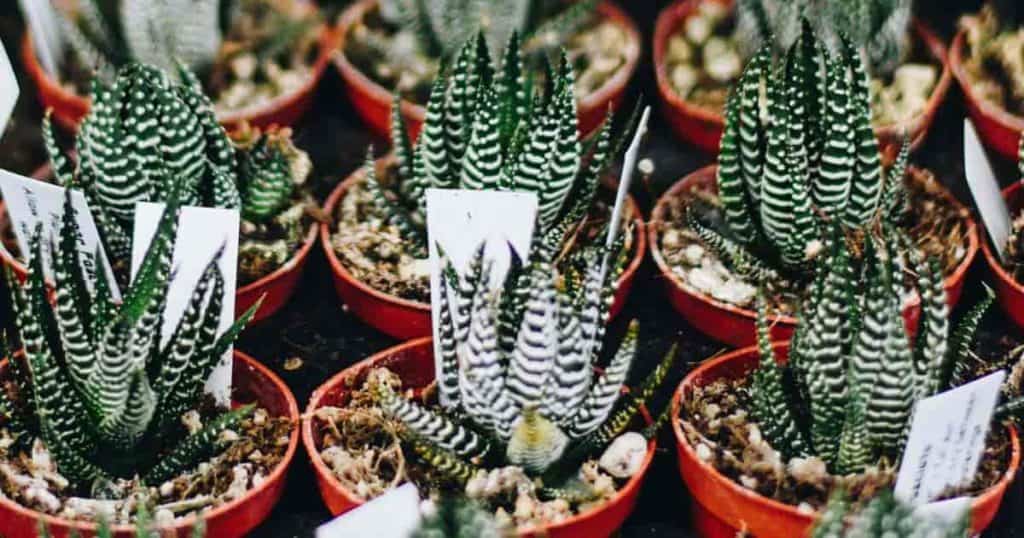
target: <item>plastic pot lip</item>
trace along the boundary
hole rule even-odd
[[[667,279],[678,291],[704,303],[710,308],[720,309],[755,322],[758,314],[753,310],[739,307],[718,300],[688,287],[666,262],[660,248],[660,228],[670,200],[676,197],[689,188],[706,182],[713,183],[718,165],[712,164],[688,174],[678,181],[660,197],[652,211],[647,231],[650,252],[663,278]],[[966,251],[962,259],[953,272],[944,279],[944,287],[948,288],[964,279],[979,249],[979,236],[977,225],[966,209],[943,185],[939,193],[948,202],[958,209],[966,220],[968,229]],[[769,322],[796,326],[797,318],[787,315],[768,315]],[[903,311],[920,303],[920,295],[916,295],[904,305]]]
[[[975,92],[963,64],[964,51],[967,47],[965,30],[961,29],[957,33],[952,42],[949,53],[949,63],[951,71],[962,90],[967,101],[977,108],[981,114],[991,119],[1007,130],[1016,133],[1024,132],[1024,116],[1017,115],[987,100],[979,98]]]
[[[300,417],[296,400],[284,382],[268,368],[252,357],[238,350],[234,350],[233,362],[242,364],[247,368],[254,370],[281,394],[287,402],[287,417],[293,426],[289,435],[289,444],[282,459],[263,482],[247,491],[243,496],[216,507],[202,514],[204,520],[225,516],[249,502],[258,494],[283,480],[297,450],[299,439],[299,425]],[[98,524],[71,520],[31,510],[4,496],[0,496],[0,507],[34,519],[49,527],[56,525],[81,532],[96,532]],[[196,514],[159,529],[163,533],[179,532],[192,528],[198,520]],[[111,526],[112,533],[134,533],[134,526],[124,524]],[[0,370],[7,370],[7,358],[0,360]],[[20,356],[24,352],[18,351],[15,355]]]
[[[301,427],[302,441],[317,478],[325,481],[331,489],[342,496],[354,506],[366,503],[342,485],[335,477],[332,471],[321,458],[313,432],[313,417],[316,411],[323,406],[321,401],[330,393],[344,389],[345,382],[378,363],[390,357],[403,354],[410,350],[432,345],[432,337],[422,337],[388,348],[346,368],[326,381],[313,392],[302,418]],[[648,442],[647,452],[639,470],[616,492],[615,496],[596,507],[581,514],[577,514],[556,524],[517,529],[518,535],[528,535],[532,533],[546,533],[573,526],[584,522],[611,505],[622,502],[639,488],[652,462],[656,449],[656,439],[652,438]],[[648,424],[653,423],[646,407],[641,407],[641,414]]]
[[[270,117],[287,108],[314,91],[322,77],[339,42],[338,30],[323,22],[316,30],[319,34],[318,38],[319,50],[308,79],[299,88],[277,96],[265,102],[256,104],[242,109],[217,114],[217,121],[223,125],[233,126],[245,121],[253,121],[259,118]],[[60,101],[69,103],[87,114],[91,104],[90,99],[63,85],[43,69],[39,62],[33,47],[30,31],[26,28],[21,45],[21,58],[26,70],[40,93],[58,96]],[[301,1],[310,13],[319,13],[321,9],[313,2]],[[82,119],[74,119],[68,127],[76,127]],[[62,118],[54,118],[62,122]]]
[[[405,309],[420,311],[429,316],[431,310],[431,304],[402,298],[374,288],[358,279],[348,270],[335,253],[331,243],[331,237],[335,211],[338,205],[352,187],[364,178],[364,167],[359,167],[347,178],[336,186],[325,202],[323,213],[328,216],[328,221],[320,223],[320,240],[330,266],[335,276],[358,289],[363,293],[383,302],[392,304]],[[631,196],[626,197],[626,207],[633,213],[634,235],[633,254],[630,261],[617,281],[617,287],[630,280],[636,273],[643,261],[648,241],[645,224],[639,208]],[[395,157],[392,152],[374,161],[378,171],[396,161]],[[363,0],[371,3],[377,0]]]
[[[624,89],[635,73],[639,64],[642,46],[641,34],[634,21],[612,0],[604,0],[597,5],[597,10],[602,16],[615,22],[628,33],[628,46],[626,50],[626,62],[617,72],[600,87],[577,101],[577,105],[580,111],[599,107]],[[353,25],[364,18],[367,12],[376,7],[380,0],[361,0],[349,6],[341,15],[338,24],[338,46],[332,60],[338,70],[362,93],[384,107],[390,108],[394,98],[393,93],[364,73],[348,59],[345,50],[349,32]],[[404,117],[421,123],[425,121],[426,107],[402,98],[401,111]]]
[[[1016,295],[1024,297],[1024,285],[1018,282],[1007,272],[1002,264],[989,244],[989,240],[986,239],[981,241],[981,247],[984,256],[990,268],[1000,282],[1012,289]],[[1008,202],[1014,201],[1010,206],[1011,220],[1013,213],[1021,207],[1024,202],[1020,198],[1022,183],[1017,181],[1002,190],[1002,197]]]
[[[681,425],[682,397],[685,392],[695,387],[702,386],[715,379],[709,376],[709,372],[725,363],[757,360],[759,355],[756,345],[731,351],[716,358],[706,360],[684,377],[674,393],[671,401],[672,425],[679,456],[699,463],[704,475],[703,478],[712,482],[716,488],[723,489],[731,496],[744,498],[760,505],[764,511],[784,512],[788,518],[798,518],[806,521],[808,525],[813,524],[816,513],[809,514],[801,512],[794,506],[760,495],[751,490],[747,489],[720,473],[718,469],[700,459],[683,432]],[[1020,465],[1021,453],[1020,439],[1016,427],[1007,426],[1010,435],[1011,453],[1007,468],[999,481],[974,498],[972,503],[974,507],[992,502],[1002,495],[1013,480]],[[790,342],[775,342],[771,345],[777,357],[780,350],[788,350]]]
[[[683,22],[688,17],[704,2],[718,3],[731,9],[734,4],[733,0],[680,0],[664,8],[658,16],[655,30],[653,46],[653,59],[659,93],[666,104],[688,116],[696,118],[702,122],[715,125],[724,130],[724,115],[720,112],[699,106],[679,95],[670,82],[665,59],[668,42]],[[911,133],[914,127],[926,122],[927,118],[935,113],[947,94],[952,83],[953,77],[947,50],[942,41],[929,26],[917,17],[913,17],[911,28],[916,38],[926,46],[930,56],[941,65],[941,72],[924,109],[908,120],[884,125],[873,126],[877,137],[899,138],[904,131]],[[923,128],[918,138],[922,140],[927,130]],[[1020,130],[1024,130],[1024,118],[1021,125]]]

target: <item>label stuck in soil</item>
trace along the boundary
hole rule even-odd
[[[647,131],[650,112],[650,107],[646,106],[638,123],[632,140],[625,153],[623,165],[617,190],[608,233],[606,240],[606,246],[610,249],[614,242],[622,223],[622,213],[624,209],[625,200],[631,187],[631,182],[636,168],[640,145]],[[606,272],[608,261],[607,256],[602,262],[602,273]]]
[[[49,1],[27,0],[19,0],[20,7],[31,33],[33,45],[40,63],[45,71],[52,77],[58,77],[58,60],[63,49],[62,35],[58,27],[57,15]]]
[[[972,382],[920,401],[915,409],[894,492],[898,498],[913,505],[920,505],[930,502],[950,488],[959,487],[968,484],[974,479],[985,448],[985,441],[1000,393],[1000,387],[1006,376],[1006,371],[1000,371]]]
[[[20,91],[14,71],[5,47],[0,42],[0,133],[3,133],[12,113],[18,98]]]
[[[50,260],[51,239],[57,241],[64,207],[65,191],[62,187],[19,175],[5,170],[0,170],[0,188],[6,208],[23,260],[27,260],[31,251],[29,244],[37,224],[41,224],[44,278],[53,283],[54,278]],[[71,199],[79,229],[78,245],[81,255],[81,264],[90,292],[96,280],[95,254],[99,252],[100,262],[107,274],[115,300],[120,300],[120,294],[108,259],[103,249],[99,233],[83,193],[72,190]]]
[[[435,367],[440,371],[440,353],[438,349],[440,296],[438,292],[441,272],[439,245],[460,274],[464,271],[479,246],[486,241],[485,259],[493,262],[490,282],[492,290],[499,287],[510,267],[513,248],[523,263],[527,262],[538,208],[537,198],[534,193],[446,189],[427,189],[427,228],[429,249],[432,323],[435,346]]]
[[[225,286],[218,334],[226,331],[234,321],[236,281],[240,218],[237,210],[194,207],[184,207],[180,209],[177,236],[172,261],[174,275],[169,287],[162,335],[163,343],[167,342],[184,313],[193,290],[210,260],[223,248],[218,265],[223,276]],[[155,233],[165,204],[145,202],[136,204],[132,246],[131,275],[135,277],[150,242]],[[232,350],[230,346],[207,382],[206,389],[220,404],[230,405]]]
[[[377,497],[317,528],[315,538],[343,538],[371,536],[378,538],[407,538],[418,526],[420,521],[419,496],[417,489],[412,483],[407,483]]]
[[[967,182],[982,218],[984,226],[1000,259],[1005,262],[1004,252],[1010,232],[1011,218],[1006,202],[1001,193],[998,181],[975,129],[969,119],[964,119],[964,163]]]

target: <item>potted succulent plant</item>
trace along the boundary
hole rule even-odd
[[[970,517],[961,517],[950,523],[918,513],[910,506],[900,501],[888,490],[883,490],[879,495],[872,499],[855,513],[845,492],[838,492],[833,495],[814,528],[810,538],[879,538],[892,535],[914,538],[970,538]]]
[[[245,122],[261,127],[290,125],[302,116],[312,103],[313,92],[337,44],[336,33],[321,22],[315,3],[301,0],[211,0],[157,3],[128,0],[85,0],[77,2],[54,2],[61,32],[68,45],[56,74],[47,72],[39,63],[27,32],[21,48],[23,65],[36,84],[42,106],[53,111],[56,122],[68,130],[75,130],[90,108],[89,81],[95,75],[108,82],[113,80],[119,68],[131,62],[149,63],[172,73],[178,61],[202,74],[202,90],[212,98],[217,119],[230,127]]]
[[[987,3],[978,14],[963,17],[960,22],[960,30],[952,42],[950,53],[950,62],[953,73],[962,89],[969,114],[984,142],[1005,157],[1014,159],[1019,135],[1024,129],[1024,68],[1020,60],[1020,43],[1024,36],[1024,12],[1018,3],[1011,0],[995,0]]]
[[[429,276],[425,222],[426,191],[429,187],[526,191],[537,193],[540,207],[537,228],[545,244],[564,252],[555,260],[562,269],[585,266],[587,251],[603,242],[609,205],[599,185],[623,144],[623,135],[612,136],[611,115],[590,143],[581,143],[576,137],[573,66],[566,56],[551,77],[550,90],[536,90],[523,73],[517,38],[511,38],[500,71],[495,73],[482,35],[464,46],[451,70],[436,77],[425,127],[415,147],[410,141],[403,116],[394,109],[392,128],[393,156],[368,165],[337,186],[325,204],[324,213],[332,222],[321,224],[321,240],[332,268],[337,293],[356,316],[389,335],[404,339],[430,335]],[[622,213],[631,226],[623,226],[610,278],[618,280],[612,316],[620,309],[644,254],[643,221],[631,200]]]
[[[341,16],[338,24],[341,44],[334,61],[344,80],[349,98],[367,125],[382,138],[388,135],[393,91],[402,95],[400,110],[414,140],[427,116],[426,103],[444,62],[453,59],[462,45],[483,27],[491,53],[496,54],[512,35],[520,36],[527,59],[528,72],[542,74],[545,60],[556,58],[560,47],[565,47],[578,74],[574,84],[574,94],[578,102],[579,132],[588,134],[600,125],[609,106],[618,106],[623,99],[626,86],[638,64],[642,47],[639,32],[628,16],[609,0],[497,0],[493,1],[411,0],[362,0],[352,4]]]
[[[66,198],[58,239],[49,251],[57,282],[52,306],[42,274],[44,250],[40,227],[34,235],[29,275],[23,285],[7,272],[23,353],[7,349],[7,359],[0,363],[0,436],[3,440],[0,455],[0,530],[5,536],[31,537],[39,525],[58,535],[95,531],[98,520],[115,523],[117,536],[129,535],[136,513],[152,514],[160,527],[184,534],[201,520],[212,536],[243,536],[268,514],[283,489],[284,472],[297,446],[297,407],[289,391],[273,374],[240,352],[234,355],[236,409],[224,409],[203,395],[205,382],[257,307],[253,306],[226,331],[218,333],[225,283],[215,257],[205,268],[169,340],[161,342],[177,225],[178,195],[172,194],[134,281],[119,304],[112,299],[113,283],[102,269],[93,278],[83,269],[82,258],[94,256],[77,248],[79,231],[70,196]]]
[[[463,273],[446,264],[441,281],[439,368],[435,381],[433,344],[430,339],[416,340],[384,352],[340,373],[313,394],[303,428],[304,443],[316,470],[323,497],[332,513],[341,513],[405,481],[412,480],[424,491],[456,491],[485,504],[499,520],[527,536],[605,536],[615,531],[631,510],[641,481],[653,455],[656,423],[640,432],[629,431],[675,360],[674,348],[634,392],[621,390],[636,356],[638,329],[635,321],[600,376],[593,369],[602,347],[609,292],[599,262],[591,264],[580,281],[562,278],[547,256],[531,257],[530,265],[512,270],[500,291],[492,291],[482,247]]]
[[[861,272],[851,266],[849,247],[841,239],[832,243],[829,262],[812,284],[814,300],[804,303],[792,342],[771,344],[764,306],[759,311],[758,344],[703,363],[680,383],[672,404],[680,471],[693,496],[696,526],[707,536],[733,536],[739,528],[759,537],[807,536],[817,512],[835,490],[843,489],[858,504],[894,482],[916,402],[1001,367],[1000,360],[1019,361],[1016,356],[994,361],[978,360],[971,348],[977,324],[992,300],[990,295],[970,311],[951,334],[939,260],[912,254],[911,260],[923,306],[922,328],[912,344],[899,313],[903,290],[897,279],[902,268],[895,255],[903,239],[891,235],[869,242],[869,260]],[[994,428],[988,433],[986,453],[972,484],[947,492],[948,498],[972,494],[972,529],[980,533],[993,519],[1006,488],[1015,475],[1021,454],[1015,427]],[[1010,399],[1000,406],[999,415],[1018,409],[1022,403],[1019,380],[1024,364],[1015,366],[1003,390]]]
[[[773,43],[776,56],[781,57],[800,34],[801,18],[806,16],[833,52],[840,48],[840,36],[848,36],[868,59],[871,97],[871,123],[884,148],[897,151],[905,134],[910,137],[912,150],[923,141],[932,121],[952,82],[944,44],[925,24],[911,17],[912,0],[858,0],[854,2],[815,2],[811,0],[680,0],[664,9],[658,18],[654,41],[654,60],[663,113],[678,136],[706,151],[717,153],[725,122],[724,113],[727,96],[740,77],[743,64],[765,43]]]
[[[92,92],[94,107],[84,119],[75,142],[75,159],[66,157],[56,143],[48,119],[44,120],[44,140],[50,156],[52,179],[63,185],[76,185],[84,190],[107,250],[120,276],[126,277],[135,204],[141,201],[163,201],[175,184],[184,189],[183,204],[240,209],[242,221],[236,311],[245,312],[261,295],[268,295],[255,319],[262,319],[276,312],[291,297],[315,240],[316,229],[313,217],[319,210],[304,185],[313,165],[307,155],[292,144],[289,128],[264,131],[244,126],[229,136],[217,122],[209,100],[202,93],[194,76],[182,67],[177,75],[184,82],[176,83],[161,70],[141,64],[133,64],[122,69],[111,85],[95,79]],[[0,250],[2,260],[22,276],[27,271],[15,254]],[[0,222],[0,229],[9,229],[9,222]]]
[[[804,297],[832,229],[838,228],[856,242],[883,227],[900,227],[923,249],[941,258],[951,304],[957,301],[967,269],[977,251],[977,232],[968,212],[926,171],[908,165],[908,146],[906,142],[891,167],[884,167],[872,129],[866,77],[857,53],[849,46],[837,56],[822,50],[807,23],[779,69],[772,68],[771,46],[762,47],[747,66],[727,104],[725,132],[718,166],[701,169],[680,181],[662,196],[654,209],[648,231],[652,255],[662,274],[673,306],[694,326],[717,340],[741,347],[753,341],[755,315],[752,309],[758,287],[765,287],[777,315],[773,322],[775,338],[788,338],[796,321],[790,316]],[[913,330],[918,309],[915,299],[909,297],[905,313]]]
[[[1019,326],[1024,327],[1024,270],[1024,211],[1024,191],[1021,187],[1021,181],[1016,181],[1003,190],[1002,194],[1010,210],[1011,218],[1010,235],[1003,250],[1004,258],[1000,259],[988,240],[982,241],[982,250],[993,279],[998,300],[1003,310],[1011,320]],[[1019,148],[1019,167],[1024,178],[1024,137],[1021,137]]]

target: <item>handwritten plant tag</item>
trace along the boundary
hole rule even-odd
[[[41,224],[44,278],[50,282],[54,281],[50,250],[52,241],[57,242],[64,212],[65,188],[26,177],[4,170],[0,170],[0,188],[23,260],[27,260],[31,251],[30,242],[38,224]],[[104,251],[99,233],[83,193],[72,190],[71,199],[79,229],[78,240],[82,270],[86,277],[86,283],[91,291],[96,279],[95,257],[99,252],[101,267],[106,271],[111,287],[111,292],[115,300],[120,300],[120,293],[116,285],[112,269]]]
[[[53,77],[58,77],[58,61],[63,50],[63,42],[56,13],[54,12],[54,8],[49,0],[19,0],[20,7],[31,33],[34,49],[44,70]]]
[[[18,98],[20,91],[12,65],[6,50],[0,42],[0,134],[3,133],[10,118]]]
[[[1010,232],[1011,218],[1007,204],[1001,194],[998,181],[974,127],[969,120],[964,120],[964,163],[967,182],[982,218],[985,228],[1000,259],[1005,261],[1004,252]]]
[[[973,480],[985,448],[985,441],[1000,392],[1000,387],[1006,376],[1005,371],[999,371],[970,383],[922,400],[916,406],[894,491],[896,497],[912,505],[922,505],[931,501],[949,488],[965,485]]]
[[[162,334],[163,344],[167,342],[185,311],[192,293],[209,261],[223,248],[223,252],[218,264],[225,283],[218,335],[227,330],[234,321],[236,281],[240,218],[237,210],[194,207],[184,207],[180,209],[176,242],[172,258],[173,278],[169,286]],[[132,247],[131,272],[133,279],[139,270],[147,248],[155,234],[165,206],[161,203],[142,202],[136,205]],[[230,404],[232,348],[229,348],[207,382],[206,389],[220,404]]]
[[[432,319],[435,350],[436,371],[440,371],[439,328],[441,261],[437,246],[441,247],[458,272],[464,271],[480,244],[486,240],[485,258],[493,263],[490,281],[493,289],[499,287],[510,268],[512,255],[509,249],[510,244],[523,262],[527,261],[538,208],[537,196],[533,193],[498,191],[443,189],[430,188],[426,193],[427,224],[430,270]]]
[[[420,523],[420,498],[416,488],[411,482],[385,493],[317,528],[315,538],[348,538],[365,537],[386,538],[408,538]]]

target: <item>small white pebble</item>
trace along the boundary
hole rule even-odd
[[[641,173],[645,175],[649,175],[653,173],[655,169],[654,161],[650,158],[643,158],[637,163],[637,168]]]
[[[710,462],[713,458],[713,453],[711,449],[705,444],[701,443],[696,446],[696,454],[698,458],[702,461],[706,462]]]

